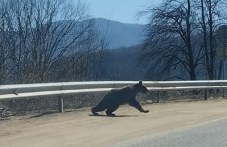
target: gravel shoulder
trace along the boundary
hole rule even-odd
[[[102,146],[111,146],[125,141],[144,136],[151,135],[157,136],[158,135],[173,130],[185,128],[218,119],[225,118],[227,117],[227,100],[222,99],[214,101],[214,100],[194,102],[185,102],[154,104],[144,105],[143,107],[150,110],[150,112],[146,114],[141,113],[129,106],[123,106],[114,113],[118,116],[116,117],[107,117],[103,116],[97,117],[87,115],[91,112],[89,108],[82,109],[77,111],[53,114],[32,118],[16,117],[0,121],[0,145],[6,147],[24,147],[28,146],[38,147],[42,146],[49,147],[70,147],[81,146],[85,147]]]

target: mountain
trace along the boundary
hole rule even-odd
[[[145,37],[144,38],[143,31],[145,26],[144,25],[136,24],[122,23],[117,21],[109,20],[101,18],[93,18],[92,21],[93,19],[95,23],[95,27],[99,34],[101,38],[108,42],[108,49],[115,49],[125,47],[135,46],[136,45],[141,44]],[[67,26],[68,23],[73,23],[69,20],[62,20],[54,22],[53,26],[57,26],[60,25],[62,26],[57,28],[62,31],[62,27]],[[74,24],[76,25],[80,25],[84,23],[88,23],[91,19],[87,19],[89,20],[85,20],[80,23]],[[75,35],[75,30],[74,32],[70,32],[74,35]]]
[[[100,33],[101,37],[105,38],[105,40],[109,41],[108,48],[110,49],[114,49],[122,47],[128,47],[140,44],[143,41],[144,37],[143,33],[144,25],[137,24],[133,24],[123,23],[117,21],[109,20],[101,18],[94,18],[95,21],[97,29]]]
[[[137,46],[133,46],[125,48],[120,48],[109,50],[104,50],[104,54],[101,65],[98,80],[143,80],[147,80],[147,75],[149,67],[150,64],[139,64],[139,63],[141,56],[141,50],[143,46],[144,45],[135,45]]]

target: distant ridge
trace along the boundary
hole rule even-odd
[[[100,33],[101,37],[105,37],[105,39],[110,41],[110,42],[108,46],[109,49],[114,49],[122,47],[128,47],[140,44],[143,41],[144,37],[143,33],[144,25],[136,24],[131,24],[119,22],[117,21],[109,20],[102,18],[94,18],[96,25],[96,26]]]

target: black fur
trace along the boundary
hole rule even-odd
[[[125,104],[129,104],[129,105],[134,107],[140,111],[141,112],[147,113],[150,111],[148,110],[144,110],[136,99],[137,92],[138,93],[148,93],[149,91],[146,87],[142,85],[142,81],[141,81],[138,83],[133,85],[125,86],[121,88],[113,89],[107,93],[99,103],[97,106],[92,108],[91,111],[94,115],[98,115],[97,111],[98,112],[105,111],[106,109],[106,114],[109,116],[114,116],[113,112],[119,107],[119,105]]]

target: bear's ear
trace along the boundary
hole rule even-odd
[[[143,86],[142,85],[142,81],[139,81],[139,85]]]

